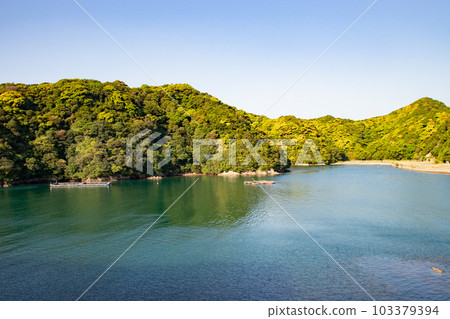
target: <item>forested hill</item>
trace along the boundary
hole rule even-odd
[[[125,166],[125,147],[127,139],[146,128],[169,136],[172,155],[171,162],[160,169],[154,167],[157,174],[169,175],[190,172],[216,173],[230,170],[241,171],[273,168],[277,170],[283,169],[279,162],[279,153],[274,146],[264,144],[259,152],[267,164],[261,167],[253,160],[246,165],[230,166],[227,161],[205,162],[200,166],[192,166],[192,140],[201,138],[224,139],[226,155],[228,139],[249,139],[254,145],[258,139],[274,138],[297,138],[300,146],[290,148],[289,158],[294,161],[303,140],[311,137],[319,148],[326,163],[349,159],[424,159],[429,152],[440,161],[450,161],[449,129],[450,125],[450,110],[442,103],[426,97],[387,115],[360,121],[345,120],[328,116],[311,120],[304,120],[289,116],[276,119],[261,118],[256,125],[251,124],[258,117],[224,104],[214,97],[200,92],[185,84],[167,85],[162,87],[143,86],[139,88],[131,88],[119,81],[102,83],[98,81],[73,79],[35,85],[14,84],[10,83],[0,85],[0,183],[51,178],[89,178],[136,175],[136,171]],[[237,164],[241,163],[248,154],[244,145],[237,141]],[[168,97],[164,90],[172,96],[177,102]],[[156,152],[156,156],[163,157],[161,153]]]
[[[321,146],[321,154],[326,156],[326,161],[330,162],[346,160],[381,160],[385,159],[398,160],[424,160],[429,153],[439,162],[450,161],[450,108],[441,102],[428,98],[422,98],[411,104],[395,111],[387,115],[359,121],[355,121],[327,116],[310,120],[299,119],[292,116],[281,117],[275,120],[264,118],[260,120],[261,128],[271,136],[302,139],[311,137]]]

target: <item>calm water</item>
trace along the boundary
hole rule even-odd
[[[258,187],[243,185],[244,178],[201,177],[199,181],[84,296],[82,300],[370,300],[367,295],[311,240],[273,200]],[[376,300],[450,300],[450,176],[418,173],[387,167],[345,167],[296,168],[287,174],[271,178],[278,184],[264,187]],[[0,300],[75,300],[196,178],[184,177],[152,181],[127,181],[114,183],[110,189],[50,189],[44,185],[0,189]],[[439,275],[429,269],[434,266],[447,272]]]

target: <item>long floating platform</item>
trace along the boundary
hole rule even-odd
[[[90,187],[109,187],[111,183],[112,182],[98,183],[72,183],[68,182],[70,183],[52,183],[50,184],[50,188],[71,188]]]
[[[277,183],[274,181],[267,181],[263,180],[261,181],[244,181],[244,184],[247,185],[254,185],[252,186],[259,185],[272,185]]]

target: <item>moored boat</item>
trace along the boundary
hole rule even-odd
[[[107,182],[101,183],[103,182],[97,183],[76,183],[69,182],[65,183],[52,183],[50,184],[50,188],[70,188],[89,187],[109,187],[111,183],[112,182]]]
[[[244,184],[247,185],[272,185],[277,183],[275,181],[271,181],[261,180],[259,181],[244,181]]]

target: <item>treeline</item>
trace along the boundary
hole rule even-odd
[[[251,125],[257,116],[224,104],[214,97],[200,92],[185,84],[167,85],[161,87],[143,86],[139,88],[131,88],[119,81],[102,83],[98,81],[73,79],[33,85],[7,83],[0,85],[0,183],[38,179],[77,179],[117,176],[140,175],[137,171],[125,165],[125,146],[128,139],[146,128],[170,136],[171,162],[160,168],[154,168],[156,174],[169,175],[192,172],[215,173],[231,170],[239,172],[270,169],[281,170],[287,166],[280,164],[278,147],[265,143],[259,151],[266,164],[261,166],[253,159],[244,166],[243,161],[249,153],[240,140],[247,139],[254,145],[259,139],[276,138],[294,138],[299,140],[299,146],[290,148],[289,158],[294,161],[305,139],[312,138],[319,148],[325,163],[351,159],[422,159],[430,152],[440,161],[450,161],[449,132],[449,108],[437,101],[425,98],[385,116],[361,121],[342,120],[329,116],[312,120],[304,120],[293,117],[283,117],[273,120],[262,117],[257,124]],[[231,166],[227,160],[202,162],[200,166],[192,164],[193,139],[224,139],[226,160],[229,139],[237,139],[237,166]],[[164,155],[162,149],[156,151],[156,158],[162,159]]]
[[[265,118],[261,120],[262,128],[268,134],[272,136],[279,136],[285,138],[296,138],[300,140],[307,138],[313,138],[320,147],[322,155],[328,164],[337,161],[354,160],[425,160],[428,156],[433,158],[438,162],[445,162],[450,161],[450,108],[441,102],[428,98],[422,98],[411,104],[387,115],[359,121],[355,121],[327,116],[310,120],[299,119],[292,116],[279,118],[274,120]]]
[[[139,88],[130,88],[121,81],[102,83],[98,81],[73,79],[35,85],[13,84],[0,84],[0,181],[8,182],[38,179],[77,179],[117,176],[139,175],[137,171],[125,165],[126,140],[145,129],[149,129],[170,136],[171,162],[159,169],[155,166],[155,173],[161,175],[170,175],[191,172],[216,173],[232,169],[239,171],[253,171],[257,169],[268,169],[283,170],[278,157],[272,156],[273,148],[265,144],[260,152],[266,163],[262,168],[253,160],[246,165],[230,166],[227,161],[203,163],[199,166],[192,166],[192,139],[224,139],[225,143],[230,139],[248,139],[253,144],[267,136],[264,132],[255,129],[248,114],[222,103],[214,97],[200,92],[185,84],[169,85],[161,87],[143,86]],[[237,164],[241,163],[248,154],[242,143],[237,143]],[[160,150],[156,152],[156,158],[161,158],[165,155]],[[170,94],[171,99],[164,91]]]

